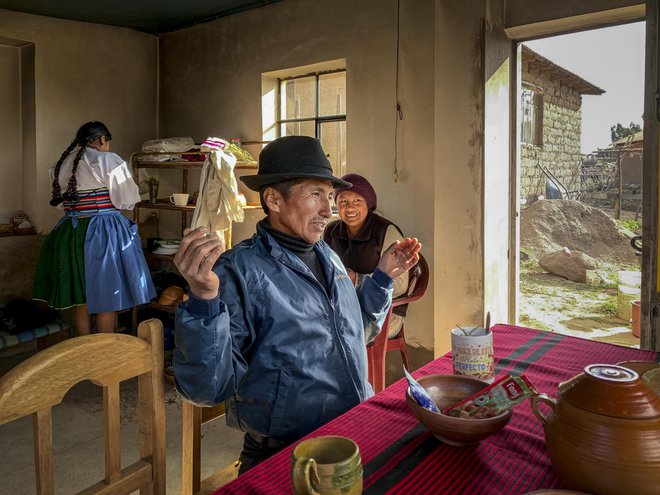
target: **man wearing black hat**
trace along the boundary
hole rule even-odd
[[[257,225],[256,234],[220,256],[222,245],[217,237],[207,234],[203,228],[185,232],[175,259],[176,265],[190,286],[190,299],[177,308],[173,365],[178,389],[187,399],[203,406],[227,401],[227,425],[246,431],[241,460],[241,473],[374,394],[367,381],[366,343],[376,336],[363,332],[367,322],[382,322],[391,302],[392,280],[415,265],[421,245],[414,239],[405,239],[386,250],[372,276],[356,289],[337,255],[320,239],[332,213],[333,188],[351,184],[333,176],[331,167],[317,139],[303,136],[288,136],[273,141],[261,151],[257,175],[240,177],[249,188],[259,192],[266,218]]]

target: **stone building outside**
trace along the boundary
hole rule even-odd
[[[531,204],[540,196],[548,196],[548,193],[557,193],[547,175],[555,176],[572,198],[580,191],[582,159],[581,148],[581,117],[582,95],[601,95],[605,91],[551,61],[523,45],[522,50],[522,72],[520,138],[520,192],[522,205]],[[545,185],[550,182],[550,191]]]

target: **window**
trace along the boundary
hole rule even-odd
[[[541,91],[528,86],[523,86],[521,94],[521,143],[530,144],[540,147],[543,145],[543,95]]]
[[[279,136],[296,135],[304,135],[318,138],[327,154],[335,175],[341,176],[346,173],[346,69],[340,69],[278,79],[278,113],[277,124]]]

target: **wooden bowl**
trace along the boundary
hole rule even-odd
[[[437,438],[443,442],[455,446],[462,446],[475,444],[503,429],[509,421],[512,415],[510,410],[494,417],[481,419],[458,418],[442,414],[435,413],[420,406],[412,397],[407,388],[406,397],[407,403],[416,418]],[[430,375],[418,379],[419,384],[427,391],[440,410],[455,404],[487,387],[487,383],[472,377],[455,375]]]

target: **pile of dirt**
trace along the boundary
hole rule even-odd
[[[614,220],[603,211],[574,200],[541,200],[529,206],[521,212],[520,233],[520,246],[536,259],[546,254],[560,250],[564,247],[585,253],[600,263],[615,264],[635,264],[639,262],[630,244],[629,237],[620,230]]]

